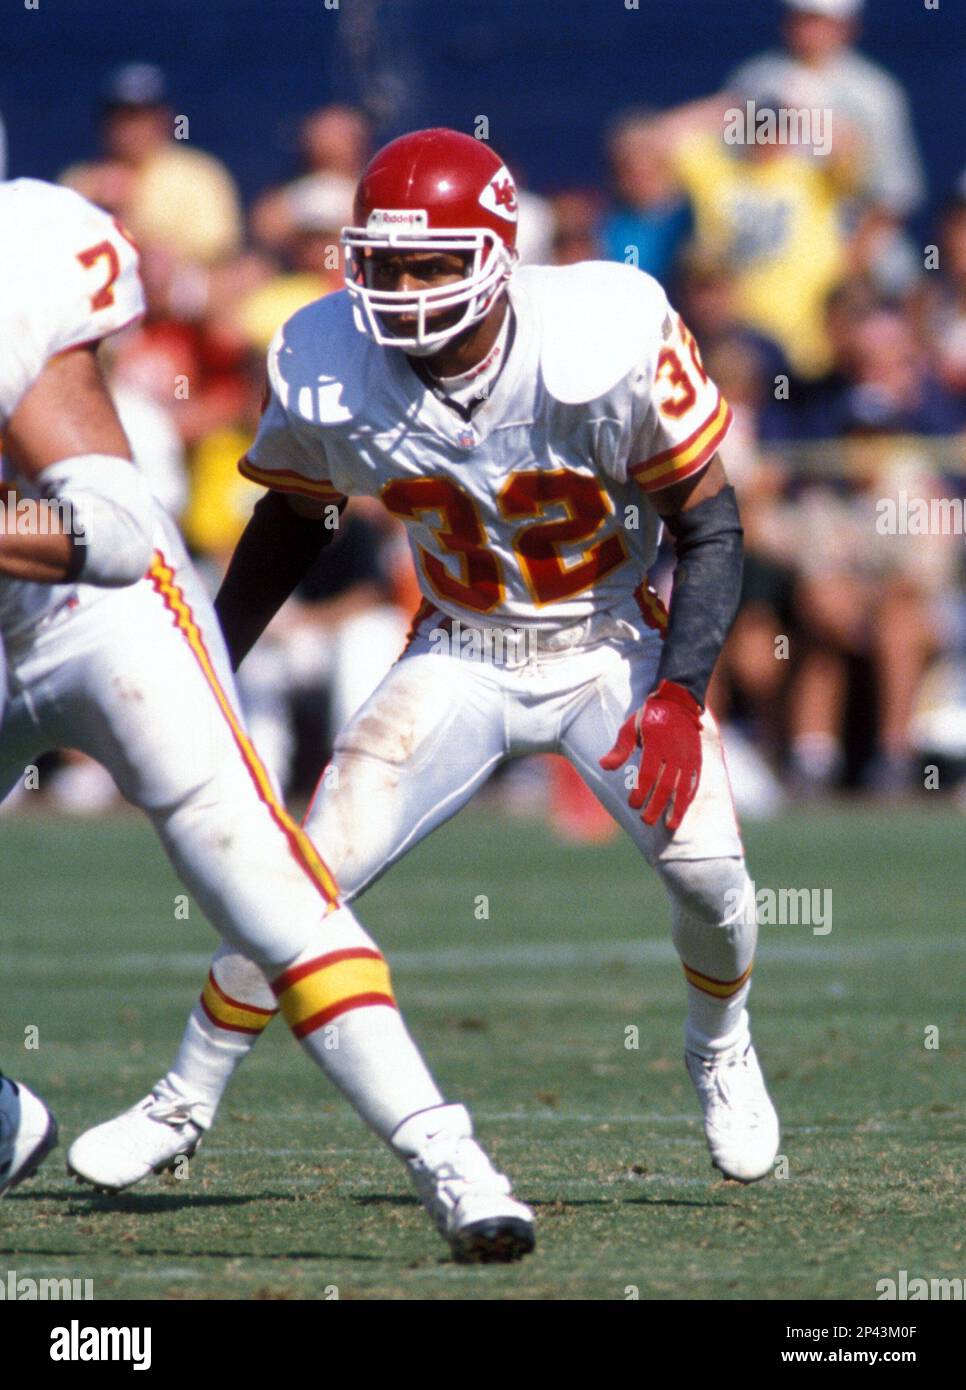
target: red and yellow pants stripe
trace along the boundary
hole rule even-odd
[[[175,581],[175,570],[157,550],[146,576],[173,617],[177,629],[183,634],[231,732],[232,737],[259,797],[287,841],[291,853],[310,878],[326,902],[328,912],[339,906],[339,892],[336,882],[307,835],[290,816],[276,796],[267,773],[218,678],[199,627],[179,585]]]

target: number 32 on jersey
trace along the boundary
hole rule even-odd
[[[563,469],[516,472],[503,487],[497,499],[501,514],[508,522],[533,518],[533,523],[519,527],[512,540],[522,573],[534,602],[543,605],[569,598],[593,585],[624,562],[629,553],[619,532],[590,544],[613,512],[594,477]],[[405,523],[424,519],[426,513],[435,513],[440,521],[431,527],[442,552],[459,558],[460,575],[453,574],[438,556],[418,546],[420,561],[428,581],[439,597],[481,613],[491,613],[505,598],[505,578],[499,557],[487,546],[487,537],[474,499],[452,479],[443,476],[392,480],[381,492],[385,507]],[[580,545],[578,562],[566,565],[559,548],[565,545]],[[567,515],[559,520],[540,520],[548,506],[562,505]]]

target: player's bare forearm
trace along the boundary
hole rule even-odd
[[[703,472],[693,479],[687,479],[670,487],[651,493],[650,499],[657,512],[664,519],[696,506],[706,499],[715,495],[730,484],[720,456],[716,454]]]
[[[68,582],[76,566],[74,539],[57,507],[43,500],[21,497],[13,490],[0,490],[0,575],[13,579],[45,584]]]
[[[0,523],[0,574],[23,581],[54,585],[79,579],[110,587],[133,582],[142,575],[150,557],[152,519],[150,494],[132,463],[130,447],[99,370],[94,347],[79,345],[51,358],[17,405],[3,432],[3,453],[21,477],[35,484],[40,495],[19,497],[8,492]]]
[[[655,494],[652,499],[674,541],[676,561],[668,627],[654,685],[667,680],[685,689],[702,706],[712,671],[738,611],[742,577],[743,535],[735,495],[717,455],[697,481],[688,480]]]
[[[91,455],[102,455],[131,459],[130,447],[100,373],[95,350],[91,347],[77,347],[50,359],[37,379],[19,402],[4,431],[4,450],[24,477],[31,479],[49,466],[69,458]]]
[[[214,604],[226,643],[233,669],[237,668],[280,608],[312,567],[322,549],[331,542],[336,532],[324,522],[332,505],[270,491],[259,501],[232,557]]]

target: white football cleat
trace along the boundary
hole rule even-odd
[[[691,1050],[685,1053],[686,1065],[702,1106],[705,1132],[711,1152],[712,1164],[728,1178],[747,1183],[759,1180],[772,1171],[779,1144],[779,1120],[767,1091],[750,1035],[746,1030],[735,1045],[709,1059]]]
[[[472,1137],[472,1121],[463,1105],[444,1105],[419,1113],[403,1123],[392,1137],[392,1147],[405,1161],[424,1205],[460,1263],[508,1263],[519,1259],[533,1250],[535,1243],[533,1212],[512,1197],[510,1179],[496,1171],[480,1146]]]
[[[69,1173],[103,1191],[118,1192],[133,1185],[150,1175],[174,1169],[178,1157],[190,1158],[199,1147],[204,1129],[192,1120],[192,1106],[186,1099],[170,1093],[160,1084],[147,1097],[117,1117],[88,1130],[76,1139],[68,1151],[67,1168]]]
[[[24,1085],[0,1074],[0,1196],[12,1189],[35,1173],[47,1155],[57,1145],[58,1133],[56,1121],[43,1102]]]

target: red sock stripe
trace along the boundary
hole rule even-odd
[[[682,961],[682,966],[687,982],[693,987],[708,995],[720,999],[726,999],[737,993],[747,982],[752,972],[753,964],[750,964],[742,975],[732,980],[724,981],[699,973]]]
[[[359,947],[343,949],[318,957],[288,969],[271,984],[272,988],[277,997],[294,984],[312,974],[345,960],[354,959],[365,959],[382,960],[381,954],[377,950]]]
[[[301,1023],[294,1026],[292,1030],[295,1037],[301,1039],[342,1014],[362,1007],[379,1006],[396,1007],[394,999],[390,996],[380,993],[365,993],[342,1000],[315,1014]]]
[[[259,1037],[264,1030],[265,1025],[259,1026],[246,1026],[241,1024],[229,1022],[215,1016],[209,1007],[203,995],[200,995],[198,1001],[204,1013],[211,1023],[221,1030],[235,1032]]]
[[[262,1015],[268,1018],[273,1018],[278,1011],[277,1009],[264,1008],[238,1000],[227,994],[217,981],[213,972],[209,972],[208,982],[212,988],[228,1006],[241,1009],[254,1014]]]

